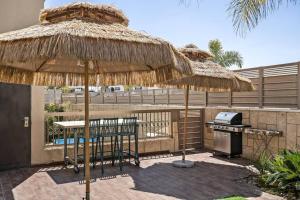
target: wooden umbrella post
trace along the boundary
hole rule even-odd
[[[86,190],[86,200],[90,200],[90,166],[89,168],[90,160],[90,153],[89,142],[90,138],[89,127],[89,66],[88,62],[86,62],[84,63],[85,71],[85,142],[85,153],[85,172]]]
[[[188,85],[186,85],[185,98],[185,111],[184,126],[183,142],[183,154],[182,158],[183,162],[185,162],[186,148],[186,137],[187,131],[188,115],[188,111],[189,95],[189,90],[190,86]]]

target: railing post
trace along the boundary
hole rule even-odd
[[[102,101],[104,105],[105,103],[105,92],[103,92],[102,95]]]
[[[131,91],[128,91],[128,96],[129,104],[131,104]]]
[[[259,106],[261,109],[264,105],[264,100],[263,95],[264,97],[264,70],[265,69],[261,68],[259,70],[259,75],[258,90],[258,94]]]
[[[206,108],[208,105],[208,93],[206,90],[204,93],[204,104]]]
[[[140,91],[141,104],[143,104],[143,90]]]
[[[153,103],[155,106],[155,90],[154,89],[152,90],[153,94]]]
[[[169,106],[170,102],[170,90],[171,89],[167,88],[167,103]]]
[[[228,107],[232,107],[232,92],[230,92],[232,91],[228,92]]]
[[[114,94],[115,104],[119,103],[116,101],[118,101],[117,97],[117,93],[115,91]]]
[[[56,104],[56,87],[54,87],[54,104]]]
[[[300,109],[300,61],[298,64],[297,80],[297,108]]]
[[[60,94],[61,101],[61,105],[63,102],[63,92],[61,90],[61,96]]]
[[[75,104],[77,104],[78,103],[77,94],[75,92]]]

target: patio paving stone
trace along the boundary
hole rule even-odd
[[[282,198],[262,192],[255,186],[249,184],[242,179],[254,173],[248,169],[249,162],[247,160],[237,159],[228,160],[220,157],[213,157],[211,153],[207,152],[201,152],[199,153],[187,155],[187,159],[195,161],[195,168],[176,168],[172,166],[172,161],[180,159],[180,156],[162,155],[164,156],[151,156],[142,158],[140,168],[133,165],[125,165],[123,172],[120,172],[118,166],[111,167],[111,164],[105,166],[104,177],[101,176],[101,171],[99,166],[91,170],[92,183],[91,184],[91,199],[118,200],[173,200],[177,199],[200,200],[215,199],[233,195],[240,195],[252,199],[265,199],[269,200]],[[0,172],[0,200],[45,200],[82,199],[85,193],[85,187],[83,179],[83,173],[78,174],[74,174],[72,168],[65,168],[62,166],[37,167],[22,169],[11,170]]]

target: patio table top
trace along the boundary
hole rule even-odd
[[[84,128],[85,124],[85,121],[83,120],[78,120],[76,121],[68,121],[54,122],[55,125],[65,128]],[[123,122],[123,118],[119,118],[118,120],[118,124],[121,125]],[[138,125],[139,124],[144,122],[141,120],[137,120]],[[103,123],[103,120],[100,120],[100,123]]]

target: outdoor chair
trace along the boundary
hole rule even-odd
[[[104,158],[104,152],[105,154],[104,147],[104,143],[106,138],[110,138],[111,146],[110,144],[111,148],[110,152],[112,161],[112,165],[114,165],[116,154],[117,153],[120,162],[121,155],[120,154],[119,136],[118,131],[118,118],[105,118],[101,121],[103,122],[100,127],[96,142],[96,148],[95,152],[96,152],[94,160],[97,160],[98,153],[99,155],[101,163],[101,169],[102,175],[104,172],[104,164],[103,166]],[[121,166],[120,165],[120,170],[122,170]]]
[[[95,167],[96,162],[95,157],[95,153],[94,148],[96,144],[97,135],[99,134],[101,120],[99,119],[92,119],[94,120],[90,120],[89,124],[90,134],[90,138],[92,146],[91,151],[90,159],[92,160],[93,167]],[[82,157],[84,169],[85,167],[85,162],[84,162],[86,158],[85,157],[85,153],[84,155],[85,149],[85,143],[84,128],[83,128],[78,135],[77,142],[77,154],[79,158]],[[81,139],[83,142],[83,155],[81,156],[78,154],[79,146]],[[84,171],[85,173],[85,170]]]
[[[138,165],[139,165],[138,152],[138,146],[137,148],[138,143],[137,124],[137,118],[135,117],[131,117],[129,118],[123,118],[123,121],[120,128],[120,144],[121,160],[120,164],[122,169],[122,166],[124,154],[125,152],[125,156],[128,156],[130,162],[131,157],[132,153],[131,148],[131,140],[132,136],[134,136],[135,142],[135,149],[134,154],[135,164]],[[124,137],[127,137],[128,141],[128,150],[126,151],[124,151],[124,147],[123,143]]]

